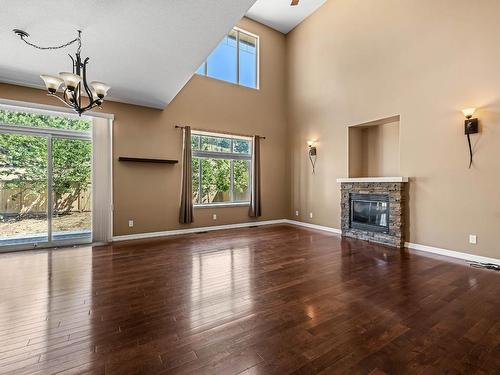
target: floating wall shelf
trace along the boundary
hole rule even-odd
[[[170,164],[174,164],[178,163],[178,160],[164,159],[145,158],[127,157],[120,156],[118,159],[120,161],[132,162],[147,163],[155,163]]]

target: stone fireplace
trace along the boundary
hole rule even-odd
[[[408,179],[404,177],[381,177],[379,178],[353,178],[337,179],[341,184],[341,228],[343,236],[384,244],[400,248],[404,246],[405,238],[405,222],[407,198],[407,185]]]

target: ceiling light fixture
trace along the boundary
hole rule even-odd
[[[96,107],[100,108],[110,87],[106,84],[98,81],[93,81],[87,84],[87,66],[89,59],[88,57],[82,61],[80,53],[81,52],[82,42],[81,36],[82,32],[78,29],[78,37],[62,45],[53,47],[42,47],[25,40],[30,37],[27,32],[17,29],[13,29],[14,33],[20,37],[25,43],[35,48],[42,50],[52,50],[61,49],[77,43],[78,47],[74,57],[69,55],[72,61],[72,72],[61,72],[58,76],[42,75],[40,76],[44,82],[47,89],[47,95],[55,97],[71,108],[81,116],[81,114]],[[62,85],[62,94],[57,96],[57,91]],[[88,99],[82,100],[83,95],[88,95]]]

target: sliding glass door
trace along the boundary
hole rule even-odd
[[[0,139],[0,246],[42,243],[47,242],[49,234],[48,215],[48,174],[49,138],[45,136],[2,133]]]
[[[81,129],[67,129],[73,123],[80,124],[86,120],[73,120],[60,117],[18,113],[13,117],[10,112],[0,110],[0,250],[32,249],[38,247],[79,244],[92,242],[92,234],[91,190],[92,184],[92,143],[90,129],[91,123]],[[13,118],[22,120],[22,124],[5,121]],[[49,128],[53,124],[58,128]]]
[[[52,240],[90,239],[92,222],[91,201],[92,146],[90,140],[52,137],[52,219]]]

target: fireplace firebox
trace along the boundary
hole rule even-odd
[[[386,194],[368,194],[350,193],[350,224],[351,228],[363,230],[367,231],[387,233],[389,232],[389,196]]]

